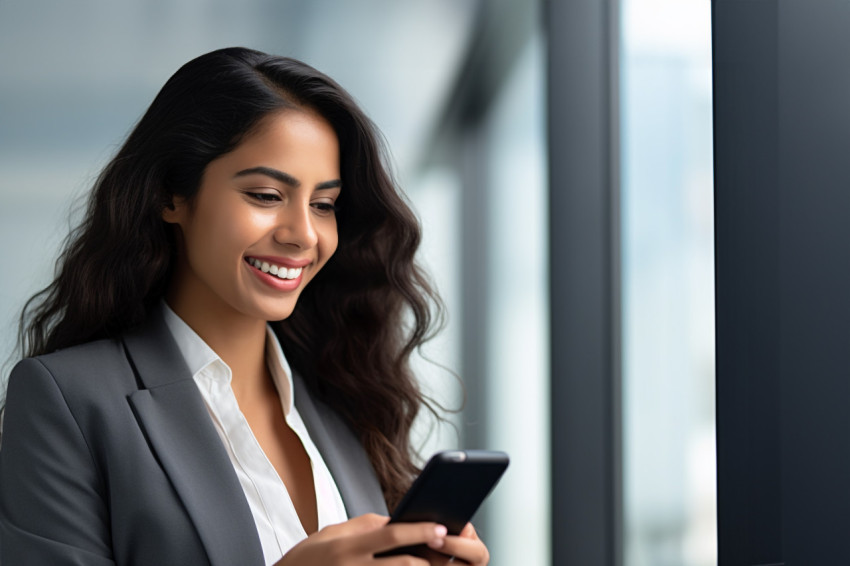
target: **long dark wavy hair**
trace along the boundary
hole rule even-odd
[[[236,147],[267,115],[291,108],[310,108],[333,126],[339,141],[343,190],[338,201],[339,248],[302,294],[290,318],[273,323],[290,365],[303,375],[309,388],[348,421],[370,456],[390,509],[396,504],[418,470],[409,437],[412,424],[422,407],[432,407],[417,385],[408,362],[413,351],[431,336],[442,320],[442,304],[413,258],[420,242],[420,225],[388,172],[384,148],[374,125],[336,82],[302,62],[243,48],[226,48],[203,55],[184,65],[169,79],[118,152],[96,180],[83,221],[68,237],[54,281],[25,304],[20,321],[19,346],[25,356],[33,356],[102,338],[113,338],[142,323],[164,295],[175,261],[175,237],[160,215],[175,194],[191,200],[197,191],[206,165]]]

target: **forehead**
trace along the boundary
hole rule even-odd
[[[232,151],[222,156],[211,164],[219,161],[233,164],[279,166],[310,166],[317,169],[330,169],[339,171],[339,143],[335,130],[327,120],[313,110],[298,108],[277,112],[263,118]]]
[[[275,111],[261,118],[246,134],[239,146],[253,138],[273,135],[288,134],[308,134],[311,130],[316,133],[320,132],[324,135],[337,139],[335,128],[325,117],[313,109],[308,107],[299,106]]]

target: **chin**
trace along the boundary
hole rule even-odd
[[[290,306],[273,305],[260,303],[255,303],[251,304],[244,304],[236,309],[248,318],[263,320],[269,322],[283,320],[289,317],[294,310],[294,305]]]
[[[293,307],[287,308],[265,309],[264,313],[262,318],[269,322],[285,320],[291,316],[294,310],[294,305]]]
[[[288,311],[288,312],[281,316],[277,316],[272,318],[267,318],[268,323],[269,322],[277,322],[282,321],[287,319],[291,316],[292,312],[293,311]]]

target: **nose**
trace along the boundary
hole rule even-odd
[[[290,206],[280,212],[273,237],[277,243],[296,247],[300,249],[309,249],[316,246],[318,242],[318,236],[314,224],[314,220],[309,203],[294,205]]]

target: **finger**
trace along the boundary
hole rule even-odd
[[[440,552],[457,558],[475,566],[486,565],[489,561],[489,551],[482,541],[459,536],[447,536],[443,541],[441,546],[436,549]]]
[[[377,530],[384,526],[388,521],[389,517],[371,513],[356,517],[347,521],[325,527],[320,532],[315,534],[322,540],[339,537],[357,535]]]
[[[379,515],[374,513],[369,513],[367,514],[361,515],[343,523],[348,525],[352,533],[359,532],[364,532],[376,530],[386,525],[389,520],[388,516]]]
[[[414,557],[407,555],[402,556],[395,556],[376,558],[375,561],[382,566],[432,566],[432,564],[429,560],[422,558]]]
[[[382,528],[367,534],[359,538],[357,544],[361,545],[360,550],[375,553],[380,553],[402,547],[425,544],[437,549],[441,544],[447,533],[446,527],[435,523],[405,523],[389,524]]]
[[[467,523],[459,534],[459,536],[476,540],[480,539],[479,538],[476,531],[474,527],[471,523]]]
[[[469,564],[463,560],[423,546],[418,555],[427,560],[430,566],[442,566],[450,564],[455,565],[462,565]]]

